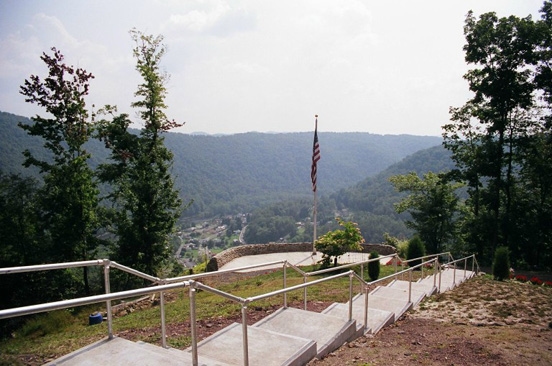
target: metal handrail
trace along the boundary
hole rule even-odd
[[[320,271],[316,271],[308,273],[301,270],[296,266],[285,261],[271,262],[208,274],[184,276],[178,278],[160,279],[129,268],[106,259],[100,260],[47,265],[29,266],[32,271],[67,268],[83,266],[104,265],[106,288],[106,294],[42,304],[4,310],[0,310],[0,319],[13,317],[101,302],[105,301],[108,305],[109,338],[112,338],[110,302],[114,300],[159,292],[161,296],[162,338],[163,346],[166,347],[163,296],[164,291],[189,286],[191,333],[192,331],[192,350],[193,364],[198,366],[196,317],[195,294],[198,288],[226,298],[241,304],[242,308],[243,349],[244,365],[249,365],[248,352],[247,323],[247,306],[252,302],[274,296],[284,294],[284,298],[288,292],[304,289],[306,302],[306,288],[342,277],[349,276],[349,322],[352,318],[352,281],[354,277],[360,281],[366,296],[364,325],[366,329],[368,322],[368,298],[370,286],[405,273],[410,271],[409,292],[409,302],[411,302],[412,270],[430,263],[435,263],[434,284],[437,271],[441,271],[437,256],[432,260],[423,262],[417,265],[374,281],[368,282],[352,270],[306,283],[306,278],[313,275],[364,264],[387,257],[397,256],[394,254]],[[244,298],[216,289],[196,281],[190,277],[200,278],[252,268],[257,268],[278,263],[284,263],[284,288],[252,297]],[[113,293],[109,293],[109,270],[110,266],[150,280],[155,279],[158,286]],[[304,283],[288,287],[286,283],[286,270],[289,266],[304,276]],[[19,273],[26,272],[24,267],[13,267],[0,270],[0,274]],[[449,263],[454,263],[464,260],[465,272],[468,258],[473,258],[472,269],[476,260],[474,255],[466,257]],[[190,280],[167,284],[158,284],[166,281],[174,281],[187,277]]]
[[[360,265],[361,269],[361,276],[363,279],[364,275],[363,272],[364,268],[364,264],[367,264],[371,262],[379,261],[385,258],[395,258],[399,259],[397,253],[388,255],[380,256],[376,258],[373,258],[358,262],[344,264],[336,267],[332,267],[320,270],[308,272],[303,272],[303,282],[306,283],[308,277],[341,270],[348,268],[355,267]],[[307,289],[305,286],[303,295],[304,301],[304,309],[307,310]],[[395,263],[395,273],[397,270],[396,261]]]
[[[189,275],[175,277],[169,278],[163,280],[168,283],[172,282],[176,282],[184,280],[194,280],[209,277],[221,275],[221,274],[237,272],[250,269],[271,266],[277,264],[281,264],[287,261],[284,260],[280,260],[278,261],[274,261],[234,268],[223,270],[218,270],[213,272],[209,272]]]
[[[51,270],[56,269],[64,269],[78,267],[92,266],[99,265],[103,265],[104,261],[103,259],[94,260],[73,262],[34,265],[0,268],[0,274],[10,274],[30,272]]]
[[[190,281],[190,307],[192,315],[191,316],[192,347],[192,361],[193,365],[198,365],[197,338],[194,334],[197,334],[195,319],[195,290],[199,289],[219,295],[236,302],[242,304],[242,326],[243,348],[243,357],[245,366],[249,366],[248,347],[247,314],[247,308],[250,303],[260,300],[298,290],[343,277],[348,276],[350,285],[349,298],[349,303],[352,304],[352,293],[351,288],[352,278],[356,275],[354,271],[350,271],[331,276],[305,283],[296,285],[256,296],[245,298],[245,299],[211,287],[200,282]],[[349,314],[349,321],[352,320],[352,305],[350,305]]]
[[[368,282],[362,278],[358,276],[357,277],[364,287],[363,292],[365,293],[364,326],[366,330],[368,323],[368,313],[369,293],[369,289],[371,286],[384,281],[395,278],[395,280],[398,276],[408,272],[410,273],[409,280],[409,293],[408,302],[411,303],[412,274],[413,270],[417,268],[433,262],[435,266],[435,268],[439,268],[438,263],[438,257],[434,258],[434,259],[424,262],[417,265],[376,280]],[[436,272],[434,272],[434,287],[436,280]],[[352,304],[349,305],[352,306]]]
[[[453,269],[453,283],[455,286],[456,282],[456,273],[457,267],[456,263],[464,261],[464,270],[463,268],[464,274],[464,278],[466,277],[467,267],[467,263],[468,259],[472,258],[472,272],[474,272],[474,267],[476,262],[476,258],[474,253],[472,255],[452,261],[442,265],[442,267],[447,266],[451,266],[449,265],[454,264]],[[477,274],[479,271],[479,264],[477,263]]]
[[[114,300],[122,299],[137,296],[170,290],[188,286],[191,284],[187,281],[183,281],[183,282],[171,284],[125,291],[117,292],[106,294],[84,297],[41,304],[26,306],[15,308],[0,310],[0,319],[4,319],[27,315],[62,309]]]

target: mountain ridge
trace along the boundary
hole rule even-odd
[[[263,204],[291,198],[312,198],[310,176],[313,132],[270,133],[250,132],[228,135],[206,135],[171,132],[163,135],[166,146],[175,154],[172,170],[176,185],[185,201],[194,200],[193,204],[184,215],[213,215],[248,211]],[[418,151],[441,144],[441,138],[432,136],[396,135],[383,135],[353,132],[318,132],[321,151],[321,159],[318,164],[318,190],[321,195],[326,195],[351,186],[366,178],[377,174],[389,166]],[[28,118],[0,111],[0,170],[4,172],[38,176],[38,172],[26,169],[21,166],[23,159],[22,151],[27,148],[38,155],[47,154],[40,139],[28,135],[17,126],[17,122],[32,123]],[[90,164],[96,166],[107,159],[108,153],[99,140],[91,140],[86,147],[92,156]]]

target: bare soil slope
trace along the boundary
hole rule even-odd
[[[481,276],[466,282],[449,292],[428,298],[417,308],[404,315],[399,321],[375,335],[362,337],[342,347],[321,360],[313,360],[309,366],[338,365],[531,365],[552,365],[552,288],[513,281],[500,282],[494,281],[488,276]]]

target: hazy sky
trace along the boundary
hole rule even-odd
[[[465,16],[470,9],[477,15],[494,10],[499,17],[513,15],[524,17],[530,14],[537,20],[543,0],[340,0],[149,0],[82,0],[0,0],[0,110],[26,116],[44,112],[26,103],[18,88],[31,74],[46,75],[46,67],[38,57],[55,45],[65,55],[67,63],[84,68],[95,75],[87,102],[89,106],[111,104],[135,117],[137,113],[129,107],[140,79],[132,55],[133,44],[128,33],[133,26],[147,34],[163,34],[169,50],[163,62],[163,69],[171,75],[168,87],[168,117],[187,124],[179,132],[235,133],[252,131],[267,132],[311,131],[314,126],[314,115],[319,114],[319,131],[353,132],[358,131],[385,134],[441,135],[441,125],[448,121],[449,106],[461,106],[470,96],[463,75],[467,70],[462,49],[464,44],[463,27]]]

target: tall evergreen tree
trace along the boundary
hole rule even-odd
[[[32,118],[33,124],[19,124],[29,135],[42,137],[45,142],[43,146],[52,153],[51,159],[39,160],[28,150],[24,151],[25,159],[24,166],[38,166],[44,178],[44,184],[38,196],[40,208],[42,213],[40,230],[46,235],[44,239],[50,245],[42,260],[47,261],[72,261],[89,259],[97,246],[96,231],[98,227],[97,215],[98,191],[93,172],[88,164],[89,155],[83,146],[92,135],[94,127],[89,117],[84,98],[89,93],[89,82],[94,76],[83,69],[66,65],[63,61],[64,57],[59,50],[52,48],[52,56],[44,53],[41,58],[48,68],[48,76],[43,80],[33,74],[21,87],[21,94],[25,96],[27,102],[43,107],[50,117],[46,118],[38,115]],[[87,271],[85,266],[84,277],[85,293],[89,292]]]
[[[113,188],[111,195],[114,205],[113,223],[118,239],[115,259],[129,266],[153,275],[157,274],[170,255],[169,235],[173,232],[176,221],[180,214],[181,202],[170,173],[173,155],[165,146],[162,133],[180,125],[167,118],[164,111],[167,107],[165,103],[167,75],[160,71],[160,62],[166,51],[166,47],[162,44],[163,36],[145,35],[135,29],[129,32],[136,46],[132,52],[137,61],[136,68],[143,80],[135,94],[138,100],[131,105],[138,109],[143,126],[138,136],[133,134],[128,130],[131,123],[127,115],[117,115],[110,121],[100,121],[99,136],[112,151],[110,158],[112,163],[101,166],[99,172],[102,180],[111,184]]]

